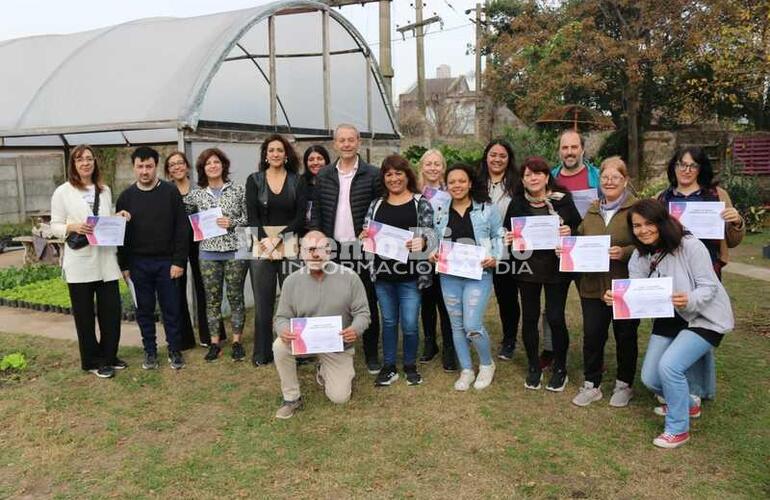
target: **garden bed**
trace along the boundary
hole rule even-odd
[[[0,270],[0,305],[46,312],[53,312],[65,314],[72,314],[71,305],[67,284],[61,277],[61,270],[58,266],[42,265],[37,265],[20,268],[11,268]],[[119,284],[121,297],[122,319],[126,321],[135,321],[135,309],[131,295],[124,281],[120,279]],[[159,318],[158,310],[156,311],[156,322]]]

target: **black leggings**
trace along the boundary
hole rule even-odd
[[[501,345],[509,345],[515,348],[520,316],[520,312],[517,282],[513,278],[513,273],[495,273],[493,276],[494,291],[498,305],[503,334]]]
[[[584,334],[583,345],[584,376],[586,381],[592,382],[597,388],[602,380],[602,369],[604,358],[604,350],[608,335],[609,326],[611,322],[616,343],[617,371],[617,379],[631,385],[635,377],[638,355],[637,332],[640,320],[612,320],[612,308],[608,306],[600,299],[592,298],[581,298]]]
[[[81,366],[83,370],[88,370],[112,365],[116,360],[120,337],[121,319],[121,307],[118,280],[80,283],[68,283],[68,287],[78,340],[81,359]],[[101,338],[97,339],[95,328],[95,312]],[[96,312],[94,308],[94,299],[96,299]]]
[[[565,308],[570,282],[566,281],[552,284],[535,283],[520,281],[518,285],[521,298],[522,320],[522,335],[530,368],[539,367],[539,338],[540,300],[541,290],[545,288],[545,305],[546,319],[551,329],[554,353],[554,368],[559,369],[565,369],[567,353],[569,345],[569,335],[566,323]]]

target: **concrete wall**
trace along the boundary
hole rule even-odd
[[[7,223],[25,222],[30,214],[50,211],[50,200],[54,190],[64,180],[64,156],[62,152],[40,151],[29,151],[21,152],[5,151],[0,154],[0,222]]]

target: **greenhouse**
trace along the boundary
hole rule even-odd
[[[340,13],[323,4],[311,1],[281,1],[243,10],[189,18],[149,18],[76,34],[35,36],[0,43],[0,58],[5,74],[0,83],[0,152],[25,148],[66,148],[76,144],[109,145],[170,144],[193,155],[210,144],[222,145],[233,158],[251,158],[249,169],[253,167],[259,141],[271,132],[285,133],[297,141],[328,141],[336,123],[353,123],[362,133],[364,152],[378,146],[397,147],[398,135],[394,112],[375,59],[362,36]]]

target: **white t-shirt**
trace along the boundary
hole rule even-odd
[[[83,192],[82,190],[82,196],[84,200],[93,211],[95,200],[95,187],[96,186],[92,185],[87,187]]]

